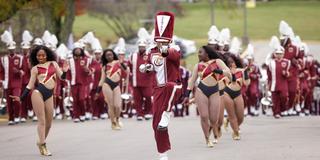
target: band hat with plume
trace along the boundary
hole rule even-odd
[[[84,46],[83,45],[81,42],[78,41],[73,44],[73,49],[74,49],[78,48],[83,49]]]
[[[55,51],[57,47],[58,41],[57,37],[53,34],[52,33],[50,40],[51,47],[50,48],[54,51]]]
[[[208,44],[218,44],[219,36],[220,33],[218,29],[214,24],[213,26],[211,26],[208,32]]]
[[[241,44],[240,40],[236,37],[232,37],[234,38],[232,39],[230,48],[229,52],[235,55],[239,56],[239,54],[241,51]]]
[[[43,35],[42,38],[44,45],[49,48],[53,50],[54,51],[55,51],[58,43],[58,41],[57,37],[53,34],[52,34],[47,30],[46,30]]]
[[[43,45],[43,40],[40,38],[35,38],[33,42],[33,45]]]
[[[1,41],[5,43],[8,49],[15,49],[16,47],[16,43],[13,39],[13,37],[11,33],[9,31],[5,30],[3,34],[1,36]]]
[[[245,58],[250,59],[254,59],[254,46],[253,45],[249,43],[244,53],[248,56]]]
[[[51,44],[50,45],[51,41],[51,34],[47,29],[43,34],[42,38],[43,42],[44,45],[50,48]]]
[[[92,33],[91,31],[87,33],[81,38],[85,44],[92,44],[93,42],[94,40],[95,42],[95,34],[94,36],[93,31]]]
[[[125,54],[126,53],[125,42],[124,38],[120,37],[122,38],[119,38],[118,42],[115,48],[114,47],[114,52],[117,54]]]
[[[279,27],[280,39],[293,38],[292,35],[293,31],[291,27],[290,27],[288,23],[282,20],[283,21],[280,21]]]
[[[25,30],[22,35],[22,40],[21,45],[22,49],[29,49],[31,46],[31,42],[33,39],[33,37],[28,30]]]
[[[230,44],[230,40],[231,36],[230,29],[228,28],[223,28],[220,33],[219,36],[219,41],[218,45],[221,46],[228,45]]]
[[[94,53],[102,53],[103,52],[101,44],[99,40],[100,39],[94,38],[91,43],[91,47]]]
[[[66,44],[61,43],[63,44],[60,44],[56,50],[56,52],[59,57],[64,60],[68,58],[69,49],[64,45]]]
[[[281,45],[279,40],[276,36],[272,36],[271,40],[270,41],[269,45],[273,50],[274,53],[282,53],[282,54],[284,53],[284,49]]]
[[[142,46],[147,47],[149,44],[151,37],[151,36],[145,28],[141,28],[138,30],[137,37],[138,35],[138,40],[137,42],[138,46]]]

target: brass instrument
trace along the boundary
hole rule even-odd
[[[2,86],[1,88],[1,92],[0,105],[0,110],[2,110],[7,106],[7,102],[5,96],[5,90]]]
[[[262,84],[263,86],[263,98],[261,100],[261,104],[266,107],[271,107],[273,105],[271,96],[271,94],[272,96],[271,91],[268,90],[268,87],[266,83]]]
[[[63,90],[63,105],[65,109],[70,110],[72,109],[73,101],[73,99],[71,95],[71,86],[70,81],[67,81],[67,87],[64,87]]]

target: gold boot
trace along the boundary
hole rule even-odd
[[[123,125],[123,123],[119,120],[121,119],[117,118],[116,123],[116,124],[118,127],[118,128],[122,129]]]
[[[117,122],[112,122],[111,125],[112,130],[119,130],[122,129],[118,126]]]
[[[214,147],[214,145],[210,139],[208,138],[206,138],[206,143],[208,148],[210,148]]]
[[[240,140],[240,138],[241,140],[240,135],[238,131],[235,131],[232,136],[233,140]]]
[[[41,155],[48,156],[52,156],[52,155],[48,149],[47,150],[46,143],[40,144],[41,143],[37,143],[37,145],[39,149]]]

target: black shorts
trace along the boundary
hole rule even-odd
[[[220,90],[219,89],[219,94],[220,96],[224,95],[224,89]]]
[[[43,84],[39,83],[37,87],[35,89],[39,91],[42,95],[43,99],[43,101],[45,101],[50,98],[53,94],[53,89],[51,90],[45,87]]]
[[[241,91],[240,90],[236,91],[233,90],[228,87],[225,87],[224,92],[225,92],[233,99],[234,99],[240,95],[241,95]]]
[[[208,98],[213,94],[219,91],[219,88],[217,83],[215,86],[207,86],[200,81],[199,85],[198,86],[198,87]]]
[[[115,82],[114,82],[108,78],[106,76],[105,80],[105,84],[106,82],[110,87],[113,91],[119,84]]]

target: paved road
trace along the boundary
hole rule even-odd
[[[170,160],[210,160],[214,159],[221,160],[254,160],[258,159],[265,160],[320,160],[320,154],[319,150],[320,144],[320,116],[304,117],[290,117],[277,120],[271,117],[247,117],[241,128],[242,136],[242,141],[233,141],[231,138],[231,132],[224,132],[222,138],[214,148],[206,148],[200,126],[198,117],[193,116],[182,118],[175,118],[170,125],[170,132],[173,149],[169,152]],[[105,120],[92,121],[78,124],[68,121],[55,121],[47,143],[49,148],[53,154],[53,157],[47,158],[40,156],[35,144],[36,138],[36,124],[31,122],[14,126],[8,126],[4,123],[0,123],[0,159],[7,160],[33,160],[42,159],[65,160],[100,160],[104,159],[119,160],[148,160],[157,159],[157,155],[151,127],[151,121],[138,122],[133,119],[123,120],[124,128],[122,131],[111,131],[109,121]]]

